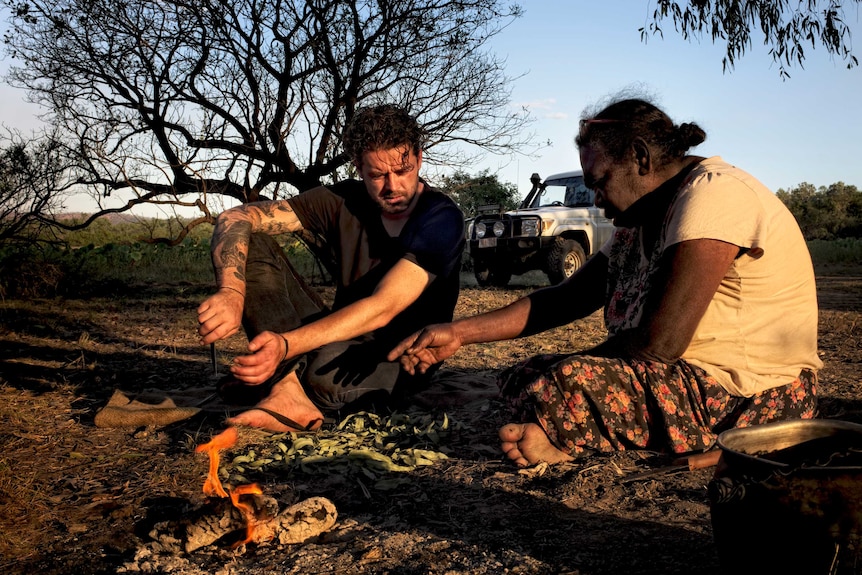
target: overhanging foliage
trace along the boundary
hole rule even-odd
[[[644,41],[651,35],[663,36],[662,22],[669,19],[673,22],[674,28],[684,39],[699,38],[706,35],[714,42],[726,43],[726,55],[722,60],[723,70],[732,69],[737,59],[743,56],[752,46],[752,38],[762,33],[763,44],[769,48],[769,54],[778,66],[781,77],[790,77],[787,68],[797,65],[803,66],[807,49],[822,45],[830,55],[841,57],[849,69],[858,65],[858,59],[852,53],[851,32],[844,15],[844,5],[858,5],[862,0],[695,0],[683,3],[671,0],[656,0],[651,22],[639,30]]]

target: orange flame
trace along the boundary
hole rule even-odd
[[[223,488],[220,480],[218,476],[218,471],[220,459],[219,450],[232,447],[236,443],[238,436],[237,431],[235,427],[229,427],[224,431],[210,440],[210,441],[195,448],[195,453],[200,453],[207,452],[209,456],[209,466],[208,475],[203,487],[204,494],[210,497],[218,496],[226,499],[228,495]]]
[[[230,492],[230,497],[233,504],[241,513],[246,522],[246,539],[233,545],[234,548],[256,539],[256,528],[258,521],[253,505],[240,501],[241,496],[246,494],[261,495],[264,491],[256,484],[238,486]]]
[[[228,427],[226,430],[214,437],[208,442],[195,448],[196,453],[206,452],[209,457],[209,468],[207,478],[204,483],[203,490],[204,494],[210,497],[218,496],[224,498],[230,497],[232,503],[240,512],[246,523],[246,539],[231,546],[236,547],[252,541],[258,541],[269,537],[262,532],[257,533],[258,521],[254,506],[239,499],[244,495],[260,495],[264,492],[257,484],[243,485],[238,486],[231,490],[229,495],[224,489],[218,476],[218,471],[220,459],[219,450],[230,448],[236,444],[238,436],[236,427]]]

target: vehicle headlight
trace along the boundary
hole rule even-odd
[[[493,232],[496,237],[501,237],[505,230],[505,225],[503,221],[496,221],[493,226]]]
[[[522,235],[531,237],[535,237],[539,235],[540,220],[536,219],[527,219],[522,222],[522,228],[521,226]]]
[[[475,230],[476,238],[481,238],[485,237],[487,231],[486,226],[485,224],[480,222],[481,223],[476,223],[474,228]]]

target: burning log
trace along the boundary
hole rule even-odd
[[[234,507],[226,504],[225,500],[219,500],[220,505],[214,505],[211,513],[205,514],[186,524],[184,533],[178,533],[184,549],[187,553],[192,553],[201,548],[213,544],[230,534],[246,529],[253,524],[250,535],[247,533],[245,540],[238,542],[234,546],[249,542],[260,543],[276,540],[282,545],[302,543],[331,529],[337,520],[337,512],[333,503],[324,497],[313,497],[289,506],[279,513],[273,513],[273,509],[277,510],[278,502],[273,498],[265,496],[255,496],[252,506],[260,510],[261,516],[250,522]]]
[[[243,519],[226,500],[215,500],[209,512],[200,513],[198,517],[189,519],[184,525],[184,533],[180,530],[178,535],[185,551],[190,553],[214,543],[228,534],[246,528]]]
[[[210,441],[196,447],[195,452],[209,454],[209,471],[202,491],[210,498],[208,504],[192,517],[185,518],[177,522],[163,522],[154,526],[150,536],[165,547],[178,548],[190,553],[216,542],[228,535],[245,529],[245,537],[232,546],[237,547],[249,542],[264,543],[275,539],[282,545],[301,543],[332,528],[337,520],[337,512],[333,503],[324,497],[313,497],[290,506],[280,512],[278,500],[264,494],[258,484],[242,485],[225,490],[218,477],[219,451],[233,446],[237,440],[237,429],[230,427]]]

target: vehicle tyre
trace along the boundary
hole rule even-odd
[[[505,287],[511,279],[512,272],[498,264],[494,264],[485,260],[474,260],[474,273],[477,283],[481,287]]]
[[[498,267],[492,268],[491,281],[491,285],[498,287],[506,287],[511,279],[512,273],[509,269],[501,266],[496,266]]]
[[[547,263],[547,273],[549,280],[552,285],[556,285],[573,274],[579,268],[583,265],[586,260],[585,253],[580,243],[575,240],[558,237],[549,252]]]
[[[477,283],[480,287],[486,287],[490,286],[491,274],[490,265],[485,261],[476,259],[478,260],[474,260],[473,270]]]

